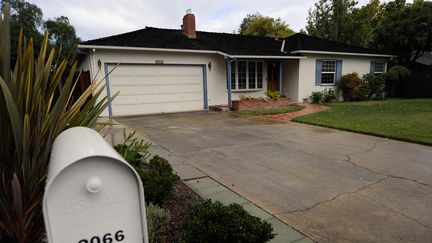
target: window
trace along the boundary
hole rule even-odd
[[[376,62],[374,63],[373,72],[375,74],[383,74],[384,72],[384,68],[385,66],[383,62]]]
[[[255,61],[236,61],[231,63],[231,90],[255,90],[263,88],[263,63]]]
[[[322,61],[321,78],[321,84],[335,84],[336,70],[336,60],[324,60]]]

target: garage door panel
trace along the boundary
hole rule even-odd
[[[161,98],[159,94],[155,95],[143,95],[137,96],[137,103],[142,104],[157,104],[161,102]]]
[[[164,77],[159,77],[160,86],[161,85],[178,85],[182,84],[182,79],[180,77],[176,76],[162,76]]]
[[[112,65],[108,67],[109,71],[113,69],[115,69],[111,72],[110,77],[133,77],[135,76],[134,71],[134,66],[132,65],[121,65],[116,67],[116,65]]]
[[[115,93],[119,91],[119,96],[128,95],[135,95],[136,91],[134,90],[136,90],[135,86],[131,86],[119,85],[120,86],[115,85],[111,85],[111,90]]]
[[[181,92],[188,93],[198,93],[198,92],[202,94],[203,90],[203,89],[202,85],[198,85],[195,84],[191,85],[182,85],[181,88]]]
[[[182,96],[184,95],[180,94],[176,94],[174,93],[172,94],[164,94],[160,96],[161,98],[161,102],[163,103],[168,102],[172,103],[173,102],[181,103],[182,101]]]
[[[149,66],[141,65],[136,65],[134,70],[136,78],[137,77],[158,77],[159,73],[157,66],[147,65]]]
[[[181,69],[180,67],[172,66],[159,66],[159,76],[164,77],[169,76],[173,76],[177,77],[181,76]]]
[[[113,113],[117,115],[129,115],[136,114],[138,112],[137,105],[118,105],[113,107]]]
[[[185,76],[192,75],[201,77],[202,75],[202,68],[192,67],[184,67],[179,71],[181,72],[181,76]]]
[[[120,91],[119,96],[113,101],[112,106],[113,115],[126,115],[151,114],[165,112],[174,112],[196,110],[203,109],[203,80],[202,67],[194,66],[169,66],[147,65],[121,65],[117,67],[115,75],[110,75],[111,94]]]
[[[132,104],[136,105],[137,101],[137,97],[135,95],[129,96],[123,96],[119,94],[112,102],[113,105],[121,105]]]
[[[145,77],[141,76],[139,77],[135,77],[135,81],[136,85],[159,85],[160,82],[158,77],[153,76]]]
[[[113,86],[122,86],[135,85],[135,78],[133,76],[127,77],[121,76],[123,77],[111,77],[110,75],[110,84]]]
[[[137,86],[136,89],[136,93],[138,96],[143,95],[158,95],[159,97],[160,91],[160,87],[158,86],[152,86],[148,85],[150,86]]]
[[[202,76],[184,76],[186,77],[181,77],[180,79],[180,83],[185,84],[191,84],[200,85],[201,87],[202,83]]]

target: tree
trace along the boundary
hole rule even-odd
[[[80,39],[77,37],[75,29],[69,22],[68,18],[64,16],[62,16],[52,19],[48,19],[44,24],[45,31],[49,33],[49,40],[51,45],[55,47],[61,51],[61,57],[66,57],[76,46]]]
[[[307,24],[306,29],[309,35],[336,41],[345,42],[351,32],[348,24],[352,21],[349,21],[350,15],[354,8],[357,4],[357,2],[353,0],[319,0],[319,2],[314,4],[314,10],[310,9],[308,13]]]
[[[40,47],[40,43],[42,42],[43,36],[37,29],[41,26],[43,22],[42,15],[43,17],[42,10],[34,4],[29,3],[22,0],[1,0],[1,8],[3,8],[5,4],[9,4],[11,9],[10,21],[11,47],[11,60],[14,64],[17,54],[17,49],[20,29],[22,28],[24,36],[31,36],[33,39],[33,43],[35,50],[39,51]]]
[[[375,35],[374,46],[379,49],[392,53],[397,54],[401,65],[407,65],[410,61],[414,61],[423,55],[424,51],[431,51],[432,47],[432,2],[418,0],[411,4],[406,4],[403,0],[387,3],[385,10],[386,11],[385,16],[376,28],[374,32]]]
[[[292,29],[290,29],[288,24],[284,21],[279,18],[275,19],[271,17],[263,16],[257,12],[253,14],[249,14],[245,17],[240,25],[239,29],[239,33],[245,35],[259,36],[268,37],[277,37],[284,38],[289,36],[295,33]]]

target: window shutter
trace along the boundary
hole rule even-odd
[[[321,85],[321,78],[322,64],[322,60],[318,60],[317,58],[316,63],[316,68],[315,85],[317,86]]]
[[[336,63],[336,79],[335,84],[337,85],[341,79],[342,75],[342,65],[343,61],[341,60],[337,60]]]
[[[375,66],[375,62],[371,61],[370,68],[370,74],[374,74]]]

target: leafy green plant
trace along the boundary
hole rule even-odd
[[[322,104],[324,99],[324,95],[323,92],[319,91],[313,91],[309,97],[309,98],[311,102],[311,103],[316,104]]]
[[[372,98],[379,99],[383,98],[384,94],[385,86],[385,81],[383,75],[366,74],[362,76],[364,89],[366,89],[367,96],[368,100]]]
[[[238,204],[232,204],[225,206],[219,202],[214,202],[208,200],[201,204],[190,205],[187,210],[184,224],[182,225],[181,236],[182,241],[186,243],[202,243],[200,242],[215,243],[223,242],[242,243],[246,242],[255,243],[266,242],[274,238],[273,227],[269,223],[262,220],[257,217],[252,216],[247,212]]]
[[[267,91],[266,94],[270,99],[277,100],[281,98],[281,95],[279,91]]]
[[[146,202],[151,203],[149,202],[159,205],[171,195],[174,189],[175,184],[178,180],[178,176],[174,174],[173,170],[171,166],[167,160],[156,155],[147,163],[143,163],[141,168],[137,169],[137,171],[142,181],[144,187],[145,197]]]
[[[331,88],[326,88],[322,91],[323,95],[323,100],[325,103],[329,103],[334,101],[336,100],[336,96],[334,90]]]
[[[356,95],[363,83],[363,82],[355,71],[354,73],[343,75],[339,84],[338,87],[342,92],[342,94],[344,101],[351,101],[356,100]]]
[[[403,88],[405,83],[408,83],[408,78],[411,74],[412,72],[406,67],[398,65],[392,67],[384,74],[385,84],[386,96],[394,97],[399,96],[401,95],[402,91],[401,89]]]
[[[146,208],[147,224],[149,243],[162,243],[166,241],[170,227],[171,216],[169,211],[151,203],[149,203]]]
[[[73,62],[69,70],[66,60],[54,62],[55,49],[48,50],[48,34],[45,34],[38,56],[34,56],[33,39],[26,41],[21,31],[18,44],[16,63],[11,72],[10,60],[9,7],[6,3],[0,21],[0,115],[0,189],[1,193],[0,202],[0,242],[41,242],[44,237],[44,231],[42,213],[42,201],[51,148],[54,140],[61,132],[70,127],[81,126],[94,127],[98,117],[111,100],[106,97],[100,97],[105,88],[100,82],[93,82],[81,96],[73,100],[72,95],[76,81],[73,77],[76,71],[77,61]]]
[[[139,167],[142,163],[147,161],[150,156],[149,149],[152,143],[144,143],[144,140],[139,140],[135,136],[136,132],[134,131],[127,134],[124,128],[123,133],[124,143],[115,145],[114,148],[124,159],[134,167]]]

